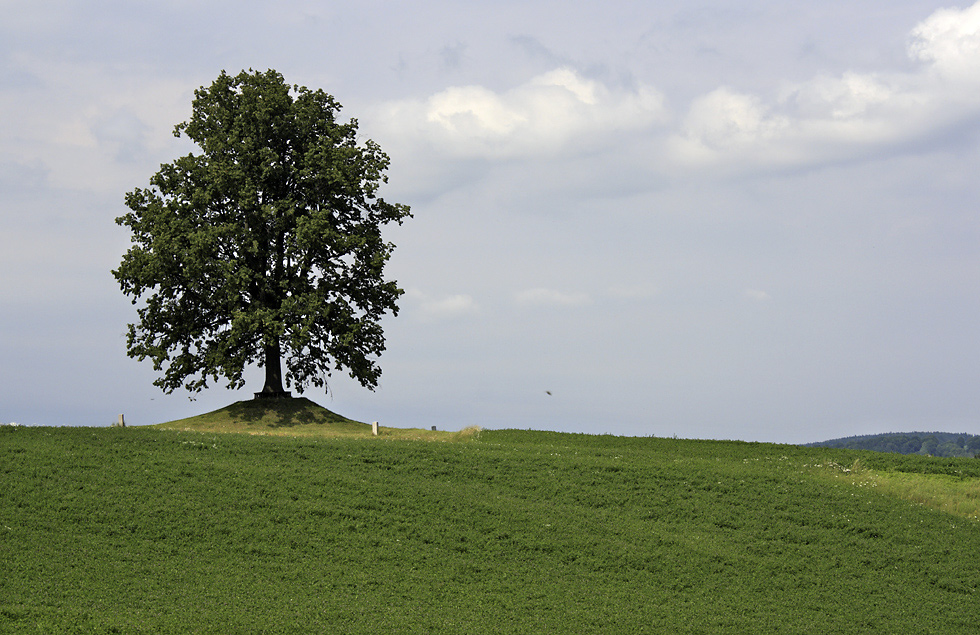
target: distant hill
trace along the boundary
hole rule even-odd
[[[980,457],[980,436],[961,433],[935,432],[911,432],[907,433],[886,433],[874,435],[864,435],[848,437],[808,444],[807,447],[823,447],[864,450],[905,454],[914,454],[941,457]]]

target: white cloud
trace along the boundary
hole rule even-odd
[[[479,312],[479,308],[476,302],[470,295],[462,294],[456,294],[438,298],[433,298],[416,289],[410,289],[406,291],[406,296],[414,305],[417,317],[425,321],[438,321],[454,319]]]
[[[931,135],[965,118],[980,113],[980,94],[976,89],[980,79],[980,2],[967,9],[944,9],[936,12],[912,30],[908,56],[922,65],[906,73],[861,73],[849,71],[835,77],[823,75],[784,88],[776,99],[768,102],[760,97],[723,87],[694,100],[680,128],[667,140],[665,161],[697,169],[715,166],[738,170],[771,167],[803,167],[870,156]]]
[[[599,101],[598,96],[599,91],[605,92],[605,89],[596,82],[582,78],[570,68],[563,67],[537,77],[531,80],[530,86],[541,88],[555,87],[563,89],[575,96],[578,101],[589,106],[597,105]]]
[[[696,164],[713,159],[720,153],[739,153],[748,148],[773,141],[790,126],[786,118],[775,115],[755,96],[737,93],[727,88],[720,88],[694,101],[679,133],[670,142],[676,157],[684,162]]]
[[[770,301],[772,299],[770,294],[761,290],[748,288],[744,290],[743,297],[747,299],[762,302]]]
[[[975,82],[980,80],[980,2],[966,9],[950,8],[936,11],[912,31],[909,52],[912,58],[928,63],[940,74],[950,78]]]
[[[845,120],[867,115],[873,108],[887,103],[896,97],[896,90],[875,76],[850,72],[846,72],[840,77],[819,77],[788,91],[782,100],[786,102],[792,102],[799,116],[808,119]]]
[[[498,93],[479,85],[449,87],[423,100],[405,100],[386,104],[377,112],[377,126],[386,138],[403,143],[434,145],[442,152],[455,156],[496,158],[550,154],[574,145],[603,143],[613,133],[642,129],[663,121],[667,115],[662,96],[650,87],[614,90],[569,68],[559,68],[538,76],[512,89]]]
[[[586,305],[591,303],[591,299],[588,294],[580,292],[575,292],[569,293],[547,288],[530,288],[517,293],[515,298],[518,303],[525,305],[548,306],[564,306],[566,307]]]
[[[452,134],[474,137],[485,137],[504,136],[513,133],[520,124],[528,122],[528,115],[510,107],[503,99],[489,90],[479,86],[452,87],[430,98],[426,112],[426,121],[437,125]]]
[[[495,161],[543,157],[568,163],[586,155],[593,164],[598,153],[615,170],[649,174],[648,183],[657,183],[657,177],[716,169],[730,172],[803,168],[868,159],[916,147],[918,141],[928,139],[980,113],[980,2],[967,9],[939,9],[910,31],[907,55],[914,65],[907,71],[821,73],[808,80],[774,85],[770,97],[729,85],[718,87],[693,99],[682,116],[672,119],[660,91],[644,83],[631,88],[613,86],[588,77],[567,66],[556,68],[503,91],[476,84],[451,86],[421,99],[388,102],[374,112],[370,126],[393,156],[426,157],[409,168],[416,183],[433,180],[430,190],[445,186],[445,172],[458,175],[465,158]],[[599,170],[593,170],[592,179],[608,178]],[[472,177],[485,172],[475,168]]]

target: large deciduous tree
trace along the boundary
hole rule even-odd
[[[196,90],[191,119],[176,126],[173,134],[190,138],[201,150],[165,164],[150,180],[150,188],[139,188],[125,195],[129,212],[115,221],[131,229],[133,244],[113,273],[124,293],[140,304],[138,323],[128,325],[128,355],[142,360],[149,358],[162,374],[154,383],[169,393],[182,386],[195,393],[223,376],[232,388],[244,386],[243,371],[251,362],[264,366],[266,377],[261,395],[285,395],[283,380],[301,392],[308,385],[323,386],[332,370],[345,370],[365,387],[376,388],[381,371],[376,360],[386,346],[380,318],[398,312],[396,301],[403,292],[383,272],[394,246],[382,238],[381,226],[411,216],[407,206],[387,202],[377,195],[390,161],[374,141],[359,143],[357,121],[338,122],[340,104],[323,91],[289,86],[277,71],[228,74],[223,72],[211,86]]]

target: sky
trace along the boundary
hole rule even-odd
[[[303,395],[347,417],[392,427],[514,428],[624,435],[803,443],[861,434],[906,431],[980,432],[980,4],[917,0],[583,2],[579,0],[327,2],[309,0],[188,2],[0,0],[0,423],[109,426],[122,412],[131,426],[175,420],[249,398],[262,386],[262,369],[250,369],[244,390],[162,393],[151,364],[126,357],[125,331],[137,312],[111,276],[131,238],[113,219],[127,211],[123,199],[167,162],[196,149],[171,131],[189,117],[193,92],[226,71],[277,69],[289,83],[327,91],[391,158],[384,198],[411,206],[415,217],[385,233],[397,247],[386,271],[405,290],[399,315],[384,321],[387,344],[376,392],[336,372],[327,390],[308,389]]]

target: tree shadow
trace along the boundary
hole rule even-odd
[[[279,398],[263,398],[237,402],[227,407],[226,412],[233,418],[250,426],[262,425],[271,428],[284,428],[302,425],[341,423],[356,423],[303,397],[283,397]]]

